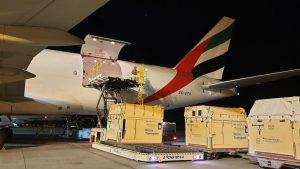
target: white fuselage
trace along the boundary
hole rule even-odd
[[[80,54],[64,52],[46,49],[34,57],[27,70],[37,76],[26,81],[25,88],[25,97],[33,99],[34,101],[11,104],[0,104],[0,113],[25,114],[68,114],[72,113],[77,114],[96,114],[96,104],[99,97],[100,91],[92,88],[87,88],[82,86],[83,68],[82,58]],[[179,72],[175,69],[162,67],[151,65],[145,65],[146,73],[146,83],[143,88],[143,97],[146,98],[156,93],[156,98],[145,104],[162,104],[166,109],[170,109],[192,105],[231,96],[235,93],[227,93],[202,90],[201,85],[208,84],[216,82],[216,80],[202,76],[192,81],[178,90],[173,87],[171,82]],[[123,76],[129,76],[133,67],[140,64],[118,60]],[[127,91],[122,94],[125,101],[135,103],[136,101],[136,92]],[[184,81],[185,73],[178,78],[177,83]]]

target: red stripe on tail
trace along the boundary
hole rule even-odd
[[[152,95],[144,99],[144,103],[148,103],[159,99],[169,95],[177,91],[185,86],[191,82],[192,82],[193,78],[193,75],[190,73],[177,72],[177,73],[173,79],[165,86],[161,89]]]
[[[193,81],[193,76],[190,72],[194,66],[201,55],[204,51],[210,40],[210,38],[208,38],[208,39],[204,41],[197,46],[188,53],[179,63],[176,67],[177,71],[176,75],[175,76],[168,84],[158,91],[152,95],[144,99],[144,103],[148,103],[165,97],[179,90],[187,85]]]
[[[206,47],[211,39],[212,38],[209,38],[207,39],[194,48],[189,52],[187,54],[178,64],[176,67],[177,70],[183,72],[190,72],[193,68],[197,61],[201,55],[205,50]]]

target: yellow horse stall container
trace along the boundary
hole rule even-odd
[[[300,97],[289,97],[287,98],[277,98],[271,99],[257,100],[252,107],[249,115],[247,121],[249,129],[249,151],[248,155],[253,156],[260,157],[264,157],[274,159],[280,159],[283,161],[287,161],[300,162]]]
[[[143,144],[144,143],[151,144],[162,143],[162,121],[163,123],[164,110],[162,106],[141,105],[137,104],[130,104],[123,103],[111,105],[108,116],[107,127],[107,134],[106,136],[107,140],[113,140],[119,143],[139,143]]]
[[[185,107],[185,127],[186,145],[201,147],[205,150],[209,152],[226,152],[247,151],[248,147],[246,120],[247,116],[245,110],[242,108],[230,108],[210,106],[194,106],[190,107]]]

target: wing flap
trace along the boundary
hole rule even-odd
[[[293,69],[295,70],[291,70],[273,73],[260,75],[237,79],[225,81],[207,85],[204,85],[200,86],[204,89],[211,90],[224,90],[236,88],[249,86],[251,85],[263,83],[273,81],[287,78],[300,75],[300,69]]]
[[[0,67],[0,84],[5,83],[9,83],[13,82],[20,81],[35,77],[35,75],[31,73],[21,69],[12,68],[4,67]]]
[[[52,1],[44,8],[33,16],[28,20],[27,19],[26,25],[35,26],[40,26],[45,27],[56,28],[64,30],[69,30],[92,13],[93,12],[103,5],[109,1],[107,0],[71,0],[73,1],[67,0],[55,0],[57,1]]]

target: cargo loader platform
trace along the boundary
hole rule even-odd
[[[160,144],[122,144],[116,143],[116,144],[105,142],[101,143],[95,142],[92,145],[93,148],[106,152],[120,156],[130,159],[138,161],[147,162],[157,162],[180,161],[191,161],[204,160],[204,153],[192,148],[186,147],[182,147]]]
[[[93,128],[91,134],[91,142],[93,142],[92,147],[99,150],[137,161],[148,162],[186,161],[204,160],[204,153],[195,148],[184,146],[176,146],[168,145],[163,143],[163,118],[164,110],[162,106],[158,105],[144,105],[138,104],[118,103],[110,106],[109,112],[107,118],[107,123],[106,128]]]

